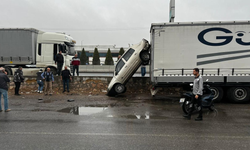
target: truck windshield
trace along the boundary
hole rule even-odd
[[[118,60],[118,64],[117,62],[115,69],[115,74],[117,75],[123,67],[125,64],[121,58],[119,62]]]
[[[129,59],[135,51],[135,50],[131,48],[132,49],[127,50],[127,51],[123,56],[123,57],[127,62]]]
[[[67,49],[68,55],[72,55],[72,57],[75,53],[74,43],[65,42],[66,46],[67,44]]]
[[[68,54],[73,56],[75,53],[75,48],[73,47],[69,47],[69,49]]]

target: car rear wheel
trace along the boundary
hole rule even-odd
[[[113,88],[107,92],[107,95],[111,97],[112,97],[118,94],[114,91],[114,88]]]
[[[144,52],[143,50],[140,54],[140,58],[143,62],[147,62],[151,59],[150,58],[149,52],[144,50]]]
[[[119,83],[115,85],[114,88],[115,92],[118,94],[124,93],[126,89],[126,87],[122,84]]]

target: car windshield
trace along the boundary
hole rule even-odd
[[[134,49],[129,49],[123,56],[123,57],[127,62],[129,59],[135,51]]]
[[[120,60],[116,65],[115,71],[117,75],[118,74],[125,64],[121,58]]]

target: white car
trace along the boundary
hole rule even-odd
[[[144,65],[148,65],[150,60],[150,55],[149,53],[150,45],[147,40],[143,39],[139,44],[136,44],[129,48],[121,57],[116,64],[113,78],[109,84],[107,92],[108,92],[107,95],[110,96],[114,96],[118,94],[124,93],[126,92],[126,88],[125,86],[128,81],[142,64]]]

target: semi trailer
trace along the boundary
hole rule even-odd
[[[35,75],[37,71],[41,68],[45,68],[50,67],[53,73],[56,74],[57,68],[55,62],[55,57],[58,52],[62,51],[64,58],[64,64],[70,68],[70,62],[72,58],[75,53],[74,47],[76,42],[74,41],[72,37],[63,33],[44,32],[33,28],[0,28],[0,67],[4,67],[8,75],[13,75],[15,69],[22,65],[24,75]]]
[[[250,98],[250,21],[232,21],[228,22],[189,22],[184,23],[180,22],[168,23],[152,23],[150,31],[150,43],[151,47],[150,52],[150,76],[153,87],[150,92],[154,96],[160,87],[167,87],[171,86],[186,87],[192,82],[194,78],[192,74],[193,68],[199,68],[202,76],[204,80],[208,79],[215,97],[215,101],[221,101],[223,97],[227,97],[230,101],[238,103],[241,102],[248,102]]]

